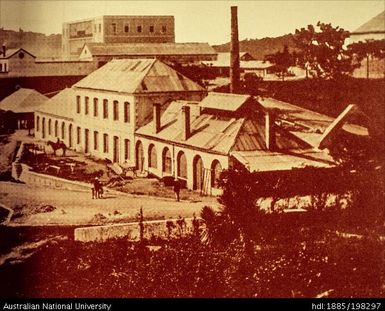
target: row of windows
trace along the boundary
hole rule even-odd
[[[128,102],[124,102],[124,116],[123,120],[126,124],[130,122],[130,103]],[[118,122],[119,118],[119,103],[116,99],[113,102],[113,120]],[[102,110],[103,108],[102,116],[103,114],[103,119],[108,119],[109,115],[109,110],[108,101],[107,99],[103,99],[103,103]],[[98,117],[99,113],[99,99],[97,98],[93,98],[93,115],[94,117]],[[90,114],[90,109],[89,105],[90,105],[88,96],[84,96],[84,112],[85,116]],[[76,110],[79,115],[81,112],[81,97],[77,95],[76,100]]]
[[[52,135],[54,133],[54,137],[59,137],[59,122],[57,119],[54,123],[54,127],[52,127],[52,121],[50,118],[48,121],[48,135]],[[126,139],[124,141],[124,159],[126,160],[130,159],[130,140]],[[103,136],[103,153],[109,153],[109,138],[108,134],[104,133]],[[99,132],[95,131],[93,133],[93,150],[99,150]],[[66,125],[64,121],[61,124],[60,138],[64,140],[66,139]],[[85,128],[84,133],[85,146],[86,152],[89,152],[88,146],[89,142],[88,140],[89,130]],[[46,119],[42,117],[41,125],[42,137],[45,138],[46,130]],[[82,131],[80,127],[77,127],[77,145],[81,144],[82,140]],[[72,147],[72,124],[68,126],[69,147]],[[38,115],[36,118],[36,131],[39,132],[40,130],[40,118]]]
[[[103,153],[109,153],[109,145],[110,147],[109,139],[109,135],[105,132],[102,137],[103,137],[103,142],[102,140],[103,146]],[[130,140],[128,139],[124,139],[124,159],[126,160],[130,159]],[[96,151],[100,150],[99,149],[99,132],[94,130],[93,135],[93,149]],[[77,127],[77,143],[78,145],[82,143],[82,131],[80,127]],[[87,144],[89,143],[88,140],[89,130],[85,128],[85,140],[85,146],[86,152],[89,152]]]
[[[118,27],[116,23],[112,23],[111,25],[111,29],[114,34],[118,33]],[[127,24],[125,24],[123,28],[123,30],[125,33],[129,33],[130,31],[130,26]],[[138,33],[142,33],[143,29],[143,27],[142,25],[138,25],[137,27],[136,25],[136,32]],[[154,25],[150,25],[148,29],[150,34],[155,32],[155,27]],[[161,32],[166,34],[167,30],[167,26],[163,25],[161,28]],[[95,31],[96,33],[96,30]],[[99,31],[100,33],[100,30]]]

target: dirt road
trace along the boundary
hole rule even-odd
[[[103,219],[107,222],[115,222],[132,221],[137,217],[140,207],[143,207],[143,212],[146,219],[160,219],[179,216],[186,217],[191,217],[193,213],[199,214],[202,207],[206,205],[218,206],[214,198],[212,200],[201,202],[190,202],[186,201],[176,202],[170,199],[145,196],[137,196],[126,194],[117,194],[107,193],[104,199],[92,200],[90,192],[71,191],[46,188],[8,182],[0,182],[0,202],[12,209],[22,211],[23,216],[12,221],[13,225],[54,225],[58,224],[63,225],[82,225],[98,223],[98,219]],[[54,206],[54,211],[36,213],[36,210],[45,206]]]

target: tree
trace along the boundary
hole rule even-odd
[[[245,73],[242,81],[243,85],[243,89],[246,94],[249,94],[254,96],[259,95],[260,91],[259,92],[259,87],[261,83],[263,80],[263,78],[258,76],[254,73],[250,72],[246,73]]]
[[[308,25],[307,28],[296,29],[294,37],[294,41],[296,46],[299,51],[297,61],[299,66],[300,66],[306,70],[310,70],[315,73],[317,77],[334,79],[352,72],[354,68],[350,56],[344,48],[345,39],[349,37],[349,32],[344,30],[343,28],[333,27],[329,22],[329,24],[318,22],[317,25],[318,30],[312,25]]]
[[[354,56],[359,65],[363,59],[366,59],[366,71],[367,79],[369,79],[370,73],[370,59],[376,58],[381,59],[385,59],[385,40],[367,40],[364,42],[360,41],[355,43],[353,43],[348,46],[348,51],[353,58]]]
[[[289,75],[288,68],[293,65],[295,64],[293,57],[290,53],[288,49],[287,45],[285,45],[283,51],[279,51],[274,54],[267,55],[265,58],[268,62],[269,61],[275,65],[276,71],[276,75],[281,78],[284,82],[284,78]]]

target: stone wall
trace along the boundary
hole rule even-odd
[[[119,238],[126,238],[131,241],[138,241],[140,236],[139,222],[133,222],[135,223],[116,224],[79,228],[75,229],[74,234],[75,241],[86,242],[102,242],[110,239]],[[187,233],[192,232],[193,228],[192,222],[192,218],[189,218],[185,220],[186,226],[182,229],[177,224],[177,219],[164,220],[146,221],[144,223],[144,238],[149,239],[153,236],[159,238],[168,238],[168,230],[166,224],[168,221],[172,221],[174,225],[171,232],[171,237],[182,236]]]
[[[22,171],[18,179],[19,180],[28,184],[53,188],[60,189],[80,191],[91,191],[92,185],[86,183],[75,181],[68,180],[49,175],[42,174],[31,171],[29,166],[25,164],[21,164]]]

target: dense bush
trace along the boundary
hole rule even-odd
[[[267,244],[256,248],[256,255],[251,259],[246,259],[241,255],[242,247],[234,242],[225,253],[199,243],[192,237],[165,242],[161,243],[160,251],[151,251],[145,247],[122,240],[111,241],[99,244],[91,243],[83,244],[68,240],[56,242],[45,246],[23,263],[14,265],[5,264],[0,267],[1,286],[0,291],[2,297],[313,297],[324,291],[330,291],[332,297],[378,297],[384,294],[384,272],[383,260],[384,244],[374,240],[346,240],[331,234],[320,239],[307,239],[313,235],[305,232],[288,243]]]

